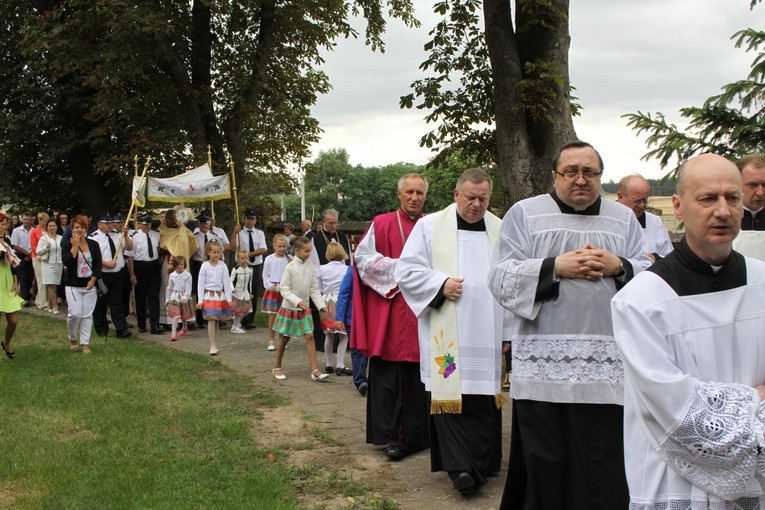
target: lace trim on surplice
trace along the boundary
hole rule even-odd
[[[578,338],[553,338],[549,337],[542,339],[532,339],[516,338],[513,342],[513,371],[527,379],[554,381],[598,381],[623,384],[623,370],[621,356],[613,338],[609,336]]]
[[[724,500],[730,501],[762,494],[762,472],[758,468],[764,464],[758,457],[763,435],[762,408],[757,393],[750,387],[744,385],[707,382],[699,384],[687,403],[682,417],[658,443],[657,454],[683,477],[698,487]]]

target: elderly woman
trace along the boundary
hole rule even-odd
[[[46,227],[46,232],[40,240],[37,247],[37,255],[41,262],[41,274],[42,282],[46,289],[47,303],[47,311],[55,315],[59,315],[57,296],[57,288],[61,280],[63,268],[61,245],[62,240],[62,236],[57,234],[57,222],[52,218],[48,220]]]
[[[102,262],[100,245],[94,240],[87,237],[88,221],[87,216],[79,215],[71,219],[72,231],[71,238],[63,239],[61,247],[63,264],[67,267],[66,292],[68,306],[67,327],[70,346],[74,352],[81,348],[84,354],[90,354],[89,342],[93,321],[93,313],[97,300],[96,281],[101,276]]]
[[[4,337],[2,341],[2,348],[8,358],[15,358],[15,353],[11,348],[11,340],[18,323],[18,312],[24,304],[24,300],[18,295],[20,291],[18,280],[10,268],[17,266],[20,262],[12,249],[8,238],[9,218],[4,214],[0,212],[0,313],[5,313],[6,319],[6,327]]]

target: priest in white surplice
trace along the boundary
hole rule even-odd
[[[487,211],[492,187],[491,177],[483,170],[476,168],[462,172],[454,192],[455,203],[443,210],[425,217],[417,223],[408,239],[393,275],[405,299],[418,319],[421,377],[431,398],[431,471],[447,471],[455,489],[466,495],[476,492],[489,476],[498,473],[501,467],[501,406],[503,399],[500,393],[502,337],[504,312],[493,300],[486,283],[493,245],[497,238],[500,220]]]
[[[552,163],[554,192],[517,202],[504,217],[498,243],[498,259],[490,272],[489,286],[497,301],[516,315],[518,330],[513,340],[513,417],[510,465],[501,508],[535,509],[582,508],[607,510],[625,508],[628,500],[622,453],[623,375],[620,357],[613,338],[610,316],[610,299],[643,265],[641,227],[632,211],[613,201],[600,199],[603,164],[598,152],[585,142],[577,141],[562,146]]]
[[[643,252],[652,263],[668,255],[674,249],[666,228],[663,223],[661,217],[646,211],[651,190],[649,182],[639,174],[632,174],[621,178],[617,192],[617,202],[631,209],[635,215],[642,228],[643,240]]]
[[[694,509],[765,509],[765,404],[765,274],[765,264],[732,251],[732,242],[738,232],[743,214],[741,178],[734,164],[719,156],[705,153],[682,165],[673,202],[677,218],[685,223],[685,236],[676,250],[630,282],[611,302],[616,342],[622,354],[625,374],[625,458],[632,510]]]

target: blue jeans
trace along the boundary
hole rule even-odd
[[[353,374],[353,383],[358,388],[363,383],[367,383],[367,368],[368,360],[365,355],[355,349],[351,349],[352,366]]]

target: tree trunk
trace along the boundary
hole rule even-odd
[[[94,173],[94,160],[88,144],[81,144],[72,148],[68,155],[67,165],[71,172],[79,197],[79,204],[83,207],[90,210],[94,215],[110,212],[115,212],[115,206],[110,195],[107,190],[107,186],[102,177]],[[80,211],[72,211],[78,213]]]
[[[513,30],[511,4],[508,0],[484,0],[485,36],[493,74],[497,147],[497,157],[502,188],[509,206],[522,199],[549,191],[552,181],[550,163],[554,154],[560,146],[576,138],[572,122],[569,87],[568,54],[570,39],[568,32],[568,0],[554,0],[555,14],[545,10],[545,24],[540,23],[540,6],[538,0],[517,0],[516,30]],[[522,80],[533,80],[538,78],[527,74],[527,64],[541,61],[553,63],[562,84],[555,84],[546,114],[536,118],[528,113],[519,85]]]

